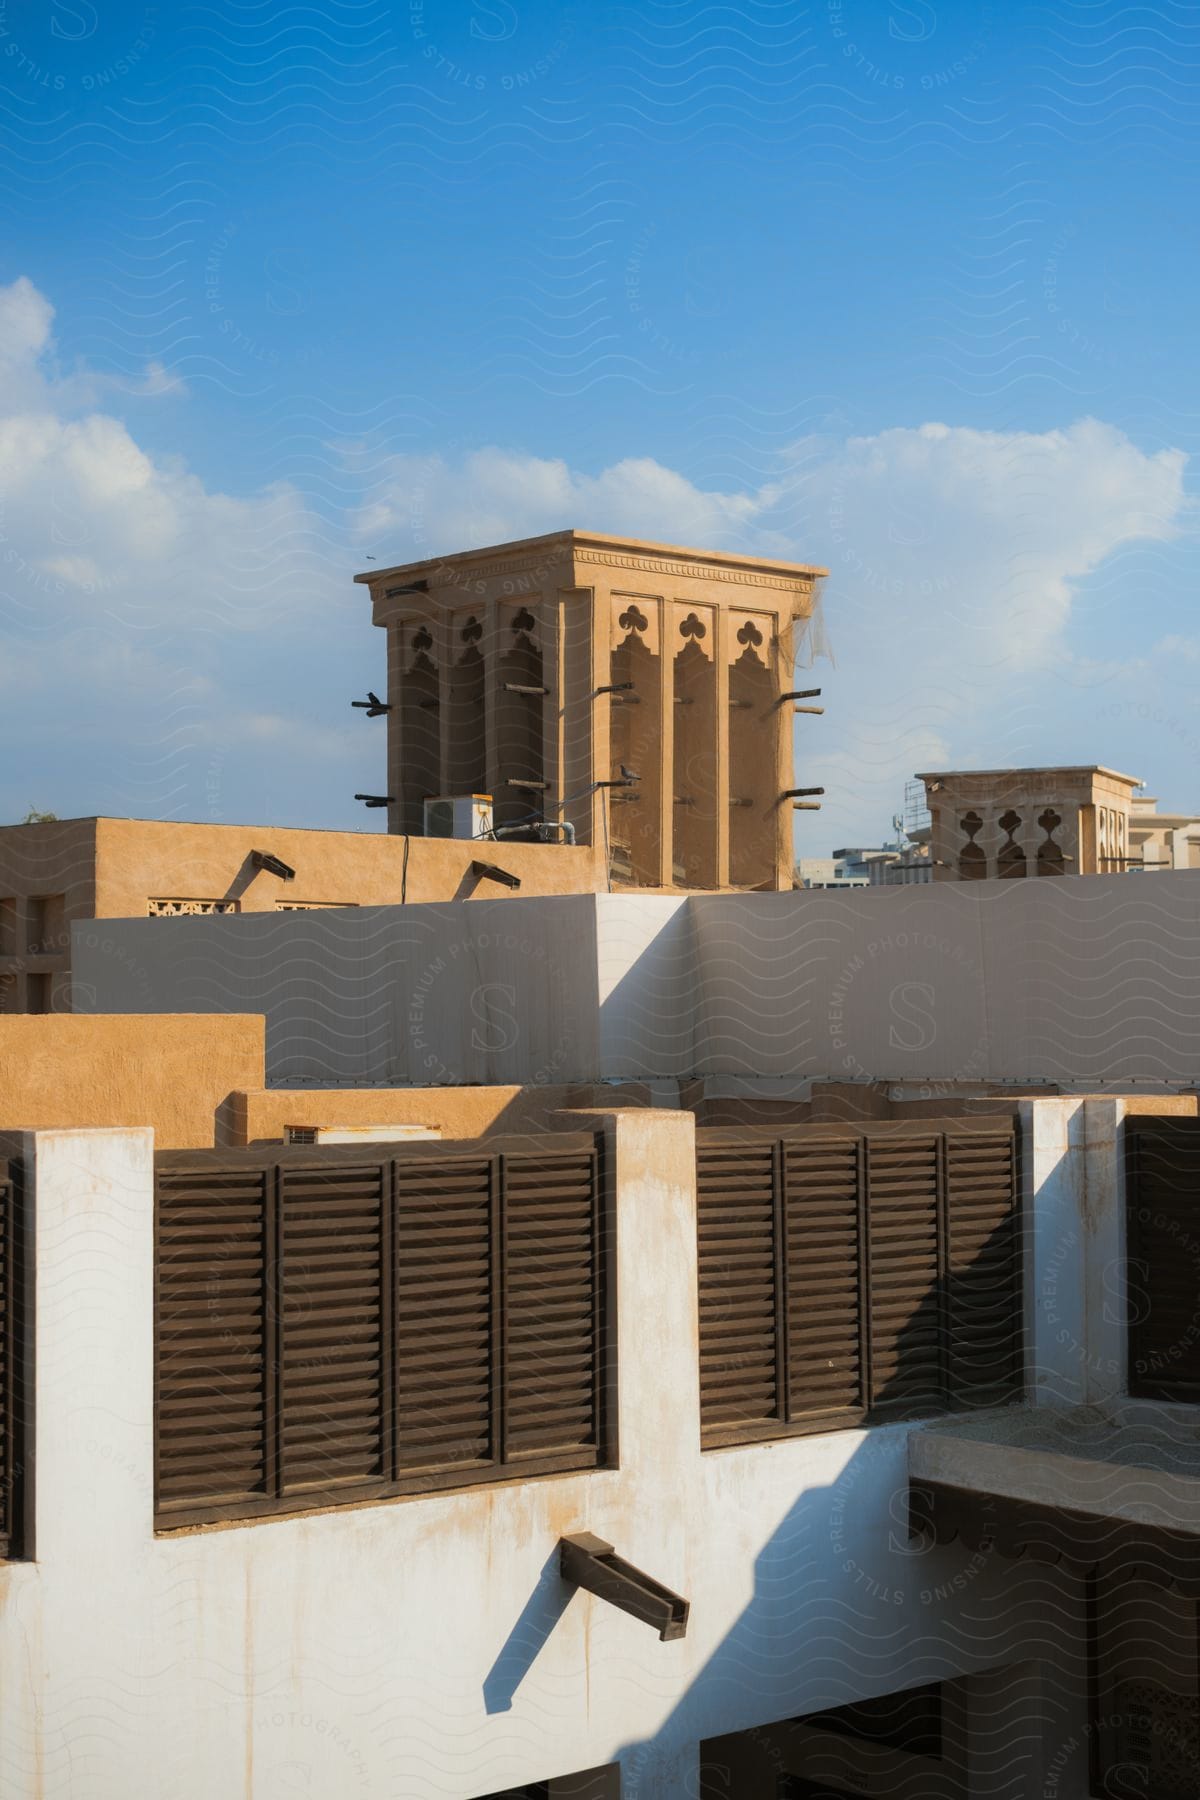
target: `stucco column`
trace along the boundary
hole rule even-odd
[[[653,601],[658,613],[660,651],[659,668],[660,741],[659,752],[660,812],[659,835],[659,885],[668,889],[674,887],[674,762],[675,710],[674,706],[675,608],[667,598]]]
[[[725,607],[713,614],[716,701],[714,727],[714,743],[716,870],[716,886],[720,889],[730,884],[730,666],[732,660],[734,628],[733,618]]]
[[[564,716],[561,785],[561,798],[572,802],[558,816],[574,824],[578,843],[599,846],[602,842],[601,793],[592,789],[596,780],[608,778],[608,742],[606,725],[602,734],[597,731],[601,713],[593,696],[595,687],[609,680],[607,641],[600,661],[598,616],[604,609],[597,607],[594,589],[584,587],[560,590],[561,626],[561,667],[559,689]],[[603,629],[608,630],[608,616],[604,611]]]
[[[1020,1102],[1023,1143],[1023,1201],[1029,1246],[1027,1323],[1033,1399],[1036,1404],[1095,1404],[1122,1392],[1125,1364],[1123,1278],[1124,1195],[1118,1150],[1123,1104],[1114,1100],[1059,1097]]]
[[[402,766],[402,746],[406,697],[404,692],[402,626],[394,619],[386,628],[387,660],[387,686],[385,691],[389,710],[386,720],[386,739],[385,792],[394,797],[387,810],[389,834],[402,834],[407,826],[401,794]]]
[[[501,697],[504,672],[501,663],[501,620],[499,602],[493,597],[488,597],[479,614],[484,630],[480,646],[484,662],[484,691],[485,791],[492,796],[493,806],[512,796],[512,791],[502,786],[500,735]]]
[[[543,778],[548,784],[545,794],[539,797],[547,822],[558,822],[563,816],[557,808],[568,792],[565,786],[565,739],[567,718],[564,651],[564,608],[561,594],[553,592],[531,606],[537,617],[542,647],[543,683],[547,690],[542,711],[542,744]]]
[[[25,1138],[25,1161],[31,1196],[34,1274],[34,1545],[41,1601],[40,1630],[29,1655],[37,1667],[36,1792],[47,1800],[110,1800],[147,1791],[146,1745],[163,1680],[162,1644],[155,1645],[146,1607],[153,1552],[153,1133],[150,1129],[41,1131]]]
[[[26,1156],[33,1178],[35,1317],[35,1556],[57,1572],[70,1564],[84,1587],[95,1586],[101,1570],[146,1553],[153,1533],[153,1133],[150,1129],[46,1131],[28,1135]]]
[[[698,1454],[700,1426],[699,1391],[695,1117],[688,1113],[636,1108],[610,1115],[610,1143],[618,1183],[616,1217],[617,1364],[619,1388],[619,1460],[625,1476],[642,1475],[670,1488]]]
[[[1083,1222],[1085,1253],[1085,1287],[1088,1325],[1087,1396],[1091,1404],[1117,1398],[1126,1391],[1128,1359],[1126,1275],[1126,1206],[1123,1132],[1126,1104],[1122,1099],[1099,1097],[1085,1100],[1086,1158],[1085,1207]]]

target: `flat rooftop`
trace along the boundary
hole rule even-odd
[[[485,558],[521,555],[536,551],[557,552],[565,558],[574,548],[595,548],[711,564],[715,567],[789,575],[805,580],[827,576],[828,568],[777,559],[726,552],[569,528],[535,537],[489,545],[397,565],[379,567],[355,575],[354,581],[367,584],[399,577],[420,578],[443,568],[459,567]]]
[[[984,776],[996,778],[1030,776],[1102,775],[1135,786],[1142,786],[1141,779],[1103,765],[1034,765],[997,768],[965,768],[917,772],[915,779],[925,781]]]
[[[942,1420],[913,1432],[909,1442],[909,1478],[944,1483],[968,1493],[1200,1534],[1200,1423],[1188,1415],[1194,1410],[1124,1398],[1103,1406],[1011,1408],[985,1413],[968,1420]]]

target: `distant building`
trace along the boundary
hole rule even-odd
[[[867,864],[870,886],[907,886],[932,882],[934,871],[927,838],[925,842],[912,842],[900,851],[890,850],[883,854],[871,856]]]
[[[1150,871],[1175,870],[1200,868],[1200,818],[1194,813],[1159,813],[1157,799],[1137,791],[1132,798],[1129,831],[1132,860],[1130,867]]]
[[[935,880],[957,880],[1074,874],[1123,873],[1131,866],[1130,819],[1137,779],[1097,764],[1045,768],[935,771],[922,774],[931,818],[931,854]]]
[[[876,847],[846,847],[835,850],[832,856],[825,858],[800,858],[796,865],[796,886],[809,889],[847,889],[882,886],[908,885],[932,880],[932,868],[927,843],[898,840],[893,844]]]
[[[869,850],[849,849],[843,848],[835,851],[831,857],[801,857],[796,864],[796,886],[808,889],[842,889],[867,887],[870,881],[866,858],[877,853]]]
[[[1047,768],[939,771],[921,774],[931,820],[932,875],[939,881],[1072,874],[1106,874],[1200,867],[1200,819],[1193,813],[1161,813],[1138,779],[1098,764]]]

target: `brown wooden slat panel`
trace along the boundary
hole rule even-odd
[[[932,1133],[902,1143],[868,1140],[865,1153],[870,1248],[867,1275],[871,1356],[870,1408],[874,1415],[918,1413],[940,1410],[944,1394],[939,1185],[940,1134]]]
[[[1181,1117],[1158,1118],[1142,1116],[1127,1122],[1127,1207],[1130,1392],[1142,1397],[1193,1404],[1200,1402],[1200,1119]]]
[[[897,1124],[703,1130],[697,1133],[702,1433],[709,1446],[965,1407],[1008,1403],[1020,1395],[1023,1376],[1021,1247],[1015,1135],[1013,1129],[973,1120],[951,1126]]]
[[[457,1146],[415,1144],[394,1159],[375,1149],[164,1153],[158,1160],[157,1414],[159,1526],[241,1517],[457,1485],[505,1473],[504,1454],[514,1473],[593,1468],[603,1461],[601,1405],[603,1272],[600,1179],[595,1139],[588,1134],[560,1134]]]
[[[815,1412],[860,1410],[864,1404],[860,1270],[863,1247],[860,1242],[859,1151],[854,1141],[785,1144],[783,1153],[786,1193],[789,1420],[795,1421]]]
[[[594,1449],[598,1444],[600,1255],[596,1157],[594,1150],[533,1158],[503,1158],[504,1262],[503,1438],[507,1456]]]
[[[428,1171],[398,1160],[396,1179],[396,1296],[397,1462],[400,1469],[489,1462],[497,1456],[491,1402],[492,1372],[496,1351],[492,1293],[494,1274],[493,1213],[494,1159],[481,1155]],[[426,1365],[410,1366],[412,1355],[441,1357],[441,1378],[431,1383]]]
[[[266,1403],[266,1170],[216,1174],[210,1191],[190,1177],[159,1173],[157,1185],[156,1331],[157,1483],[160,1505],[199,1506],[260,1498],[266,1493],[265,1411]]]
[[[782,1419],[777,1339],[779,1324],[776,1266],[775,1144],[763,1140],[751,1145],[698,1147],[697,1163],[699,1244],[700,1375],[702,1429],[706,1433]]]
[[[948,1135],[946,1143],[947,1216],[949,1237],[948,1282],[949,1385],[954,1405],[967,1408],[1008,1404],[1020,1400],[1023,1383],[1023,1304],[1022,1257],[1015,1137],[1011,1132],[998,1132],[994,1137],[966,1144]]]
[[[384,1193],[390,1178],[390,1164],[336,1166],[327,1171],[283,1170],[281,1188],[283,1269],[280,1318],[280,1393],[281,1493],[310,1489],[316,1505],[321,1487],[376,1480],[384,1475],[383,1321]]]
[[[13,1441],[14,1410],[15,1344],[14,1270],[12,1252],[14,1194],[7,1163],[0,1159],[0,1556],[9,1556],[16,1521],[14,1515],[15,1447]]]

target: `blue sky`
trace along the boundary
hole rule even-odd
[[[1200,112],[1200,22],[1188,6],[845,0],[731,7],[690,0],[603,8],[489,0],[246,0],[165,6],[0,0],[5,175],[0,207],[0,818],[43,809],[373,828],[350,796],[380,783],[383,738],[347,702],[382,678],[382,642],[350,577],[373,554],[381,562],[568,524],[796,556],[831,566],[824,607],[837,666],[819,665],[828,713],[799,727],[801,771],[828,787],[826,810],[802,821],[804,851],[881,835],[913,770],[936,765],[1100,760],[1143,776],[1170,806],[1200,806],[1195,509],[1197,221],[1191,182]]]

